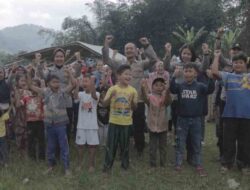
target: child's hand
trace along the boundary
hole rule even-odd
[[[215,50],[214,55],[214,56],[218,58],[218,56],[219,58],[221,54],[221,50]]]
[[[220,27],[217,32],[217,38],[221,38],[223,36],[224,32],[224,28],[222,27]]]
[[[203,54],[208,54],[212,51],[209,49],[209,47],[207,43],[203,43],[202,46],[202,50]]]
[[[179,77],[181,74],[181,69],[177,66],[175,69],[174,73],[173,74],[174,77]]]
[[[142,79],[141,82],[141,86],[142,88],[146,88],[147,86],[147,79]]]
[[[213,78],[213,75],[211,69],[207,69],[206,72],[207,76],[211,79]]]
[[[167,42],[165,45],[165,53],[167,54],[171,54],[172,48],[172,47],[171,43]]]

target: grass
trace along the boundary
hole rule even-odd
[[[9,167],[0,169],[0,190],[76,190],[80,189],[89,190],[159,190],[226,190],[230,189],[227,183],[228,179],[235,179],[240,185],[238,189],[243,190],[250,190],[250,176],[244,176],[235,168],[227,174],[223,175],[219,172],[220,165],[216,160],[218,156],[218,151],[216,145],[215,129],[213,124],[208,124],[206,132],[206,144],[203,150],[203,160],[205,169],[208,173],[208,177],[202,178],[198,176],[193,168],[185,164],[182,173],[178,174],[173,170],[174,150],[170,142],[168,145],[167,166],[165,169],[159,167],[154,170],[150,169],[149,164],[148,146],[146,149],[143,159],[137,159],[134,149],[131,147],[130,161],[131,159],[130,169],[126,172],[121,170],[119,160],[117,159],[110,175],[106,176],[101,172],[104,158],[104,150],[100,147],[98,151],[97,160],[96,172],[92,174],[88,174],[86,166],[81,172],[75,172],[76,164],[76,149],[74,145],[71,146],[71,169],[73,174],[71,178],[65,178],[63,174],[63,169],[61,165],[58,165],[55,172],[51,175],[47,176],[42,174],[46,169],[46,163],[42,162],[36,162],[28,160],[21,160],[17,158],[17,154],[14,148],[12,150]],[[84,161],[87,165],[87,154]]]

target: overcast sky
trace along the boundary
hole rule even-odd
[[[89,8],[84,4],[89,2],[93,2],[93,0],[0,0],[0,29],[10,26],[13,26],[23,24],[34,24],[56,29],[60,29],[64,18],[70,16],[75,18],[79,17],[83,15],[87,15],[90,21],[94,21],[94,17]]]

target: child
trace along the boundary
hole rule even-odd
[[[212,70],[213,74],[222,79],[226,94],[226,100],[224,109],[222,117],[224,122],[223,130],[223,155],[221,172],[225,172],[229,170],[233,165],[235,160],[236,146],[237,144],[237,154],[236,158],[238,167],[242,170],[243,173],[248,172],[249,174],[250,158],[250,127],[250,103],[249,99],[250,95],[250,75],[247,71],[247,58],[245,54],[241,53],[233,57],[233,67],[234,73],[224,72],[225,71],[219,72],[218,68],[219,66],[219,58],[221,54],[220,50],[215,51],[215,58],[212,66]]]
[[[106,78],[106,75],[102,75],[99,86],[97,89],[97,90],[100,94],[100,97],[97,106],[97,120],[99,128],[98,132],[99,134],[100,144],[104,146],[106,145],[106,143],[108,128],[109,116],[110,108],[108,107],[103,106],[102,102],[104,99],[109,88],[108,82]]]
[[[95,160],[96,148],[98,144],[99,146],[98,129],[97,118],[96,114],[97,104],[99,97],[99,93],[96,93],[94,80],[96,79],[94,78],[93,78],[88,74],[83,77],[83,85],[84,91],[78,93],[78,90],[75,91],[75,98],[79,100],[80,102],[79,107],[77,128],[76,139],[76,144],[78,145],[78,149],[79,157],[78,155],[79,165],[79,169],[81,169],[83,160],[83,146],[86,145],[88,146],[89,154],[89,172],[93,173],[95,166]]]
[[[166,116],[166,106],[170,105],[171,99],[170,94],[168,89],[165,88],[165,80],[162,78],[157,78],[152,81],[152,94],[148,95],[147,96],[146,88],[146,84],[142,84],[142,90],[145,102],[149,107],[148,110],[148,120],[149,136],[150,138],[149,143],[150,151],[149,149],[150,155],[150,166],[152,167],[156,167],[156,158],[158,146],[159,146],[160,159],[160,163],[161,167],[165,167],[166,155],[167,134],[168,126],[168,119]]]
[[[8,107],[6,107],[1,104],[0,107],[0,165],[4,166],[5,168],[7,165],[8,153],[7,149],[6,132],[6,121],[9,120],[9,114]]]
[[[129,128],[132,124],[132,115],[133,111],[136,107],[137,103],[137,91],[131,86],[129,84],[131,80],[131,69],[129,65],[124,64],[120,66],[117,70],[118,82],[116,85],[111,87],[108,91],[103,101],[104,106],[110,106],[110,113],[108,135],[107,146],[104,167],[104,172],[108,172],[111,168],[113,164],[116,153],[117,148],[119,144],[121,151],[121,167],[126,170],[128,169],[129,165]]]
[[[57,144],[59,144],[61,156],[64,164],[65,176],[69,176],[71,174],[69,168],[69,148],[67,136],[66,131],[66,126],[69,122],[66,110],[67,104],[67,96],[72,92],[74,85],[73,87],[74,80],[69,70],[65,69],[65,71],[68,75],[70,80],[69,84],[63,89],[61,89],[60,82],[60,78],[57,76],[52,74],[48,75],[47,80],[48,88],[44,89],[36,87],[31,84],[31,79],[29,79],[29,85],[31,90],[38,93],[44,97],[45,111],[44,123],[46,128],[47,142],[47,153],[49,165],[48,170],[44,173],[48,174],[52,172],[54,167],[56,163],[55,154]]]
[[[25,105],[26,111],[26,116],[28,135],[28,153],[29,157],[35,160],[36,160],[36,148],[38,144],[38,155],[39,160],[45,160],[45,143],[44,124],[43,122],[44,116],[43,101],[41,96],[34,92],[31,93],[33,94],[27,95],[21,98],[21,105]],[[32,81],[32,85],[40,88],[41,87],[41,83],[39,79],[33,79]]]
[[[202,83],[197,82],[195,79],[197,75],[197,70],[198,72],[197,66],[193,63],[188,63],[184,65],[183,71],[184,81],[183,83],[176,83],[175,78],[179,75],[181,71],[177,68],[174,73],[170,88],[171,92],[178,95],[178,106],[179,112],[177,122],[177,126],[176,131],[177,135],[176,158],[176,166],[175,168],[177,172],[181,171],[181,167],[183,159],[184,151],[188,135],[190,135],[190,139],[192,148],[192,153],[194,164],[199,175],[202,177],[207,175],[202,166],[201,159],[201,126],[202,104],[202,98],[208,93],[209,86]]]
[[[12,89],[14,90],[15,102],[15,113],[14,124],[16,140],[17,148],[21,158],[25,157],[27,152],[27,132],[26,117],[26,113],[25,106],[20,104],[20,101],[19,101],[22,97],[32,94],[28,90],[27,80],[27,76],[23,74],[20,74],[16,75],[16,86]]]

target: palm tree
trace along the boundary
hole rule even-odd
[[[198,41],[196,40],[199,40],[201,36],[205,34],[206,33],[204,25],[203,27],[201,27],[196,33],[194,27],[191,27],[191,29],[186,31],[180,26],[177,27],[177,28],[179,31],[180,32],[174,31],[173,34],[180,42],[187,44],[192,45]]]

